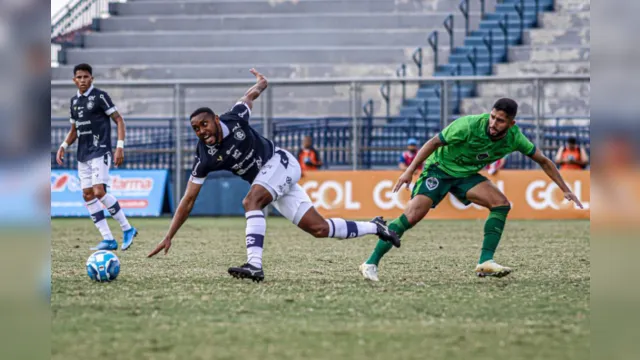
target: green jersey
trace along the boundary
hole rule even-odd
[[[494,141],[488,135],[489,114],[463,116],[457,119],[448,126],[439,134],[439,138],[445,145],[437,149],[425,162],[425,169],[432,165],[436,166],[446,173],[454,177],[468,177],[480,171],[483,167],[496,161],[515,151],[518,151],[528,156],[532,156],[536,150],[535,145],[524,136],[518,126],[512,126],[504,137]]]

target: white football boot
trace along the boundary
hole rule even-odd
[[[378,270],[376,265],[374,264],[369,264],[363,263],[359,268],[364,278],[367,280],[378,282],[379,281],[378,274]]]
[[[500,278],[509,275],[512,271],[512,269],[508,267],[500,265],[493,260],[488,260],[480,264],[478,264],[475,269],[476,275],[479,277],[484,277],[491,276]]]

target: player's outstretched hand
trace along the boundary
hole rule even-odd
[[[114,164],[117,168],[119,166],[123,163],[124,157],[124,152],[123,148],[116,148],[115,154],[114,157]]]
[[[398,191],[403,185],[406,185],[406,188],[409,189],[411,183],[413,178],[413,172],[408,169],[399,177],[399,178],[394,187],[393,190],[394,193]]]
[[[65,152],[65,149],[62,147],[61,146],[58,150],[56,157],[56,161],[58,164],[59,165],[63,165],[63,161]]]
[[[580,201],[575,194],[570,191],[566,192],[564,194],[565,199],[572,201],[577,204],[580,209],[584,209],[584,208]]]
[[[171,239],[167,238],[164,239],[164,240],[160,242],[157,246],[152,252],[148,254],[148,258],[150,258],[154,256],[160,252],[164,249],[164,255],[168,255],[167,254],[171,246]]]
[[[258,82],[262,81],[266,81],[266,79],[264,75],[259,72],[254,68],[251,68],[250,71],[254,76],[256,76]]]

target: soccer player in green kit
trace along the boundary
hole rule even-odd
[[[484,238],[480,258],[475,270],[476,274],[481,277],[489,276],[502,277],[508,275],[513,269],[498,264],[493,259],[494,253],[499,243],[510,208],[510,202],[502,192],[490,181],[478,173],[483,167],[515,151],[523,153],[538,163],[545,172],[562,190],[566,199],[574,202],[582,209],[582,204],[565,183],[553,162],[522,134],[515,121],[518,105],[513,99],[504,98],[498,100],[493,107],[490,114],[470,115],[457,119],[436,136],[424,144],[411,164],[399,178],[392,191],[397,192],[404,184],[408,189],[412,181],[414,171],[424,162],[424,170],[414,186],[411,198],[403,214],[390,223],[389,228],[400,236],[415,225],[450,192],[466,205],[474,203],[489,209],[490,213],[484,227]],[[366,280],[378,281],[378,266],[381,259],[392,247],[390,243],[380,240],[370,258],[359,267]]]

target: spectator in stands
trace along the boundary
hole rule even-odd
[[[501,169],[503,169],[506,163],[506,157],[503,158],[498,160],[491,164],[486,166],[485,169],[488,170],[488,174],[490,175],[494,175],[498,173]]]
[[[410,138],[407,142],[407,149],[400,155],[398,167],[402,170],[406,170],[416,157],[418,150],[418,142],[415,138]],[[422,166],[417,167],[417,172],[420,172],[422,170]]]
[[[317,151],[313,146],[313,141],[312,137],[307,135],[303,139],[302,147],[298,153],[297,157],[300,164],[302,172],[318,170],[322,166],[322,162],[320,157]]]
[[[567,141],[567,145],[559,147],[555,160],[556,164],[558,165],[560,170],[580,170],[585,168],[589,162],[589,158],[584,148],[584,147],[578,145],[576,137],[570,137]]]

